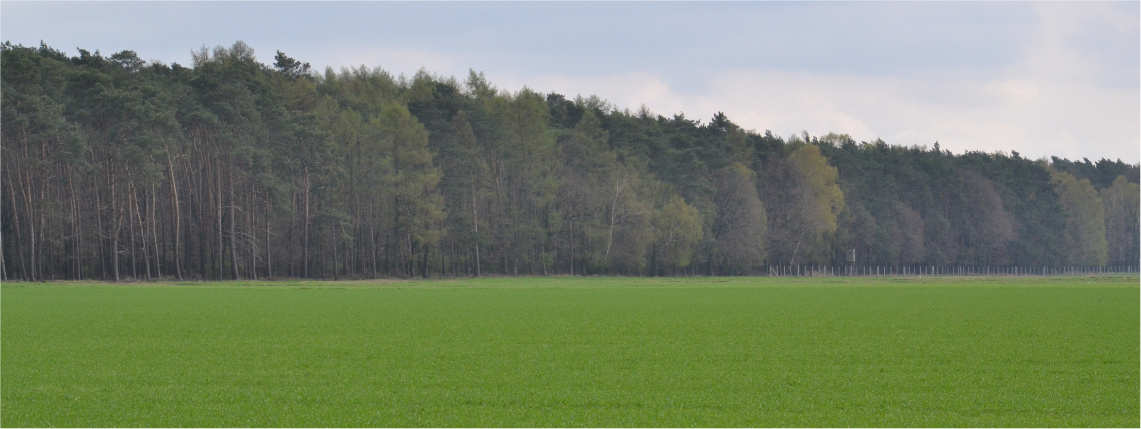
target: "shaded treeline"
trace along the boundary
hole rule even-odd
[[[48,47],[2,46],[2,273],[5,279],[131,279],[346,278],[539,274],[724,275],[752,273],[763,265],[842,264],[852,248],[860,265],[999,265],[1038,266],[1136,264],[1138,260],[1138,165],[1108,161],[1028,160],[1015,154],[964,153],[855,141],[844,135],[779,137],[744,131],[720,113],[708,122],[615,109],[597,98],[569,100],[561,95],[500,91],[474,71],[462,83],[421,72],[409,79],[362,67],[321,74],[279,52],[272,66],[259,64],[248,45],[195,52],[193,67],[145,63],[129,50],[106,57],[81,50],[74,58]]]

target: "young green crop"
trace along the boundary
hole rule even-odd
[[[4,284],[0,333],[0,426],[810,426],[1139,426],[1139,297],[1136,277],[1078,278],[936,279],[810,279],[702,278],[698,279],[552,278],[370,283],[260,283],[173,285]]]

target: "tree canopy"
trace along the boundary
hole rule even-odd
[[[1139,165],[1107,160],[1024,159],[1016,153],[951,153],[937,148],[892,146],[883,141],[859,142],[843,134],[783,137],[743,129],[719,111],[710,122],[618,108],[600,99],[498,89],[474,70],[462,81],[421,71],[410,78],[366,67],[318,71],[278,50],[271,65],[259,63],[252,47],[241,43],[195,51],[192,66],[143,62],[133,50],[108,55],[81,50],[73,57],[47,46],[2,45],[2,173],[0,177],[0,276],[23,279],[120,279],[355,278],[429,276],[591,274],[632,275],[750,274],[764,272],[766,264],[846,265],[845,255],[855,248],[859,265],[1007,265],[1036,266],[1137,264]]]

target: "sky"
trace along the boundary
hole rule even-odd
[[[31,47],[43,43],[74,56],[79,48],[109,54],[130,49],[146,60],[190,65],[192,50],[243,41],[253,48],[259,61],[271,65],[276,50],[321,69],[367,66],[410,76],[422,68],[439,76],[465,79],[470,70],[481,72],[499,89],[514,92],[525,86],[538,92],[601,97],[620,109],[638,110],[642,105],[666,118],[678,114],[707,122],[718,111],[745,129],[787,137],[801,132],[849,134],[858,141],[882,140],[893,145],[939,146],[950,151],[1018,152],[1028,158],[1110,159],[1141,163],[1141,2],[1125,2],[479,2],[20,2],[0,1],[0,39]]]

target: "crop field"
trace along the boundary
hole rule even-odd
[[[62,283],[50,284],[4,283],[0,293],[0,426],[388,427],[765,426],[996,426],[1139,427],[1140,310],[1139,278],[1135,276],[1014,278],[538,278],[378,282],[266,282],[122,284]]]

